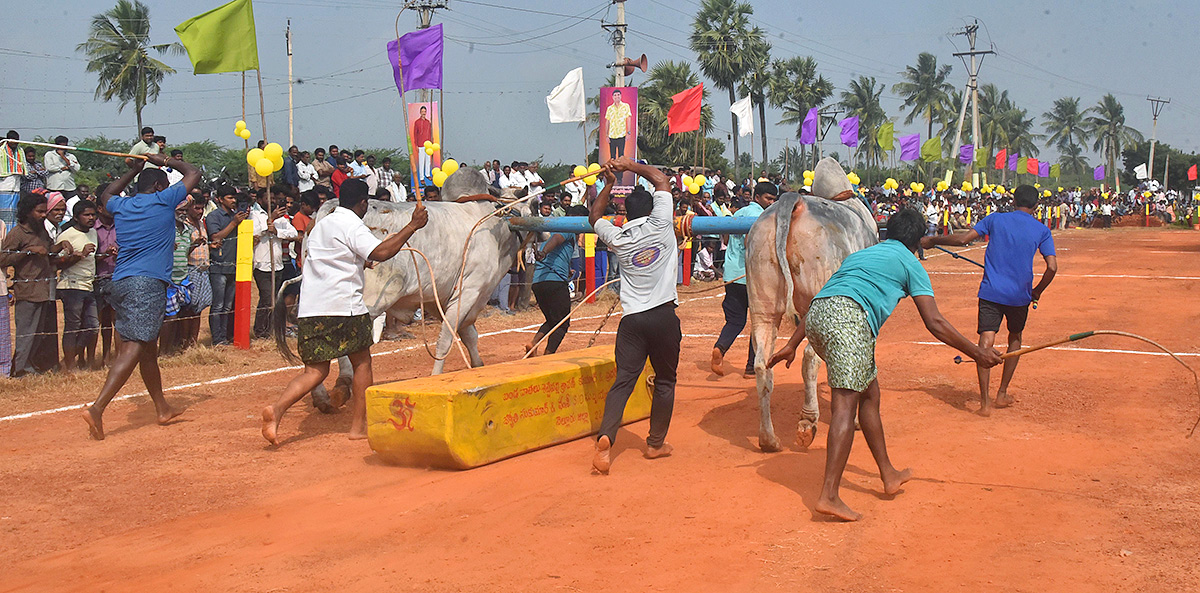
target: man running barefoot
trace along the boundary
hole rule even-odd
[[[92,439],[105,439],[102,420],[104,410],[137,367],[156,409],[158,424],[166,424],[182,412],[173,409],[164,399],[158,359],[158,338],[165,314],[167,287],[171,280],[176,233],[175,211],[201,179],[199,170],[183,160],[172,160],[171,166],[183,173],[183,179],[171,186],[161,168],[166,165],[166,159],[157,154],[147,154],[147,160],[132,159],[132,168],[117,181],[108,185],[99,197],[100,205],[114,217],[117,243],[120,247],[107,297],[116,314],[114,326],[122,341],[97,400],[82,413]],[[119,195],[136,176],[136,195],[126,197]],[[141,171],[147,162],[157,167]]]
[[[897,470],[888,458],[880,414],[880,396],[874,350],[879,330],[903,297],[911,296],[927,328],[934,337],[971,357],[983,368],[1000,363],[999,353],[993,349],[975,345],[957,331],[938,311],[929,277],[915,255],[925,228],[924,216],[912,209],[902,209],[888,220],[888,240],[849,255],[814,299],[802,327],[797,327],[787,345],[768,360],[768,368],[784,360],[789,368],[800,343],[806,335],[817,353],[827,364],[827,377],[831,392],[831,416],[823,487],[814,510],[849,522],[862,518],[840,499],[839,487],[854,438],[856,411],[863,434],[878,466],[886,494],[894,496],[911,477],[911,469]]]
[[[1009,352],[1019,350],[1031,302],[1037,302],[1056,274],[1057,264],[1053,239],[1049,229],[1033,216],[1038,200],[1038,189],[1023,184],[1014,190],[1014,212],[990,214],[978,222],[973,229],[947,236],[926,236],[921,243],[928,248],[938,245],[965,246],[981,236],[989,236],[984,263],[984,273],[978,293],[978,320],[979,346],[987,349],[993,346],[1002,319],[1007,321]],[[1007,392],[1020,356],[1004,360],[1001,383],[995,397],[995,408],[1007,408],[1015,401]],[[993,409],[989,397],[990,369],[979,365],[978,376],[981,400],[980,414],[988,417]],[[1031,261],[1039,251],[1047,266],[1038,284],[1034,287]]]
[[[323,382],[328,374],[331,360],[347,355],[353,367],[350,440],[366,439],[365,391],[373,382],[370,347],[373,343],[372,322],[363,298],[364,268],[367,263],[384,261],[396,255],[412,235],[427,223],[428,215],[423,204],[417,202],[409,223],[397,233],[382,240],[375,237],[361,220],[368,210],[368,185],[360,179],[343,181],[340,191],[339,206],[310,228],[307,235],[298,314],[298,350],[305,367],[287,386],[277,401],[262,410],[262,434],[273,446],[278,444],[277,435],[281,418],[290,407]]]

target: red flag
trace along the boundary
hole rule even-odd
[[[1027,172],[1030,174],[1037,175],[1039,172],[1039,161],[1035,158],[1027,158]]]
[[[994,168],[998,170],[1004,169],[1007,161],[1007,154],[1006,149],[1002,149],[997,155],[995,159]]]
[[[702,97],[703,93],[703,83],[672,96],[673,104],[670,108],[667,116],[669,127],[669,135],[678,133],[698,130],[700,126]]]
[[[1188,170],[1187,174],[1189,181],[1193,181],[1197,180],[1197,165],[1193,164]]]

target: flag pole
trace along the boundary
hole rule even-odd
[[[262,125],[263,135],[263,140],[267,140],[267,129],[265,119],[265,103],[260,68],[256,68],[256,74],[258,85],[260,104],[260,117]],[[276,278],[276,273],[274,267],[275,243],[270,241],[268,237],[268,242],[270,262],[270,278],[272,290],[274,290]],[[273,199],[271,191],[271,178],[268,177],[265,189],[267,201],[267,220],[269,225],[273,212]],[[268,299],[268,305],[273,315],[274,299]]]
[[[245,75],[244,69],[241,73],[241,121],[245,122],[246,116],[246,105],[245,82],[246,84]],[[248,138],[244,138],[245,149],[248,150]]]

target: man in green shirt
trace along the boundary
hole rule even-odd
[[[160,145],[155,140],[155,135],[154,130],[148,126],[142,128],[141,133],[140,140],[131,147],[130,154],[137,155],[160,154]],[[158,166],[146,160],[143,166],[143,170],[153,169],[158,168]],[[125,158],[126,164],[132,167],[135,159],[129,158]]]

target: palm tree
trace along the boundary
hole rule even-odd
[[[779,123],[796,125],[796,138],[800,137],[802,124],[809,110],[814,107],[820,107],[833,93],[832,83],[822,75],[817,74],[817,62],[811,57],[806,56],[774,61],[773,67],[774,75],[767,95],[773,105],[782,109],[783,115]],[[804,154],[805,149],[802,144],[800,154]]]
[[[1070,148],[1087,143],[1088,133],[1084,113],[1079,109],[1080,99],[1076,97],[1063,97],[1056,100],[1052,109],[1043,114],[1044,121],[1043,126],[1049,135],[1048,141],[1062,153],[1068,152]]]
[[[1078,145],[1073,144],[1066,147],[1060,154],[1060,163],[1064,171],[1072,174],[1081,175],[1089,168],[1089,164],[1086,159],[1082,155],[1082,147]]]
[[[697,53],[697,61],[701,70],[717,87],[728,91],[730,104],[736,101],[735,88],[754,64],[750,50],[762,42],[762,33],[760,29],[750,27],[749,18],[753,11],[751,4],[734,0],[704,0],[693,22],[693,32],[690,38],[691,49]],[[735,157],[739,154],[737,134],[733,134],[732,138]],[[731,113],[731,127],[736,130],[736,116]],[[737,169],[735,158],[735,177]]]
[[[1029,116],[1026,109],[1013,107],[1005,119],[1007,126],[1006,133],[1011,149],[1016,150],[1020,155],[1030,157],[1037,156],[1040,152],[1040,142],[1045,136],[1034,131],[1035,123],[1033,117]]]
[[[768,166],[767,145],[767,137],[765,112],[767,97],[773,74],[771,69],[770,56],[771,45],[767,42],[762,40],[749,44],[747,51],[751,65],[739,87],[741,96],[749,96],[758,109],[759,131],[761,142],[764,168]],[[756,26],[754,34],[761,36],[761,31]]]
[[[657,64],[651,69],[639,91],[639,130],[638,139],[639,155],[651,162],[674,165],[693,161],[696,139],[692,134],[668,135],[667,114],[673,103],[671,96],[699,84],[699,77],[686,62],[665,61]],[[705,100],[702,107],[699,135],[706,136],[713,126],[713,114],[711,106]],[[706,88],[703,97],[709,96]]]
[[[963,90],[953,89],[947,97],[945,108],[939,121],[939,134],[942,140],[943,151],[953,151],[958,129],[958,116],[963,106],[964,96]],[[959,154],[950,154],[950,158],[956,159]],[[969,128],[963,131],[969,136]],[[964,118],[964,125],[967,123]]]
[[[1108,169],[1114,175],[1118,192],[1120,188],[1118,173],[1115,166],[1117,157],[1120,153],[1123,145],[1143,141],[1143,135],[1133,128],[1126,125],[1122,104],[1110,93],[1105,95],[1096,106],[1089,108],[1085,113],[1093,114],[1087,117],[1087,129],[1094,139],[1093,150],[1099,151],[1103,160],[1108,163]]]
[[[909,66],[899,74],[904,80],[893,85],[893,92],[905,99],[903,106],[911,110],[905,120],[904,124],[910,124],[919,116],[924,117],[928,125],[928,138],[933,138],[933,122],[939,120],[947,109],[947,101],[953,87],[947,80],[952,68],[948,65],[939,66],[935,55],[923,51],[918,57],[916,66]]]
[[[801,152],[795,147],[791,145],[781,149],[775,160],[772,163],[776,170],[784,174],[785,181],[797,176],[797,171],[803,171]]]
[[[847,117],[854,116],[859,117],[859,144],[856,150],[857,157],[864,157],[868,166],[875,166],[882,163],[883,156],[876,137],[877,128],[888,120],[880,100],[884,87],[878,84],[874,77],[860,76],[856,79],[851,81],[847,90],[841,92],[839,105],[847,111]]]
[[[1008,141],[1004,131],[1004,115],[1011,111],[1013,106],[1008,96],[1007,90],[1001,92],[994,84],[988,83],[980,86],[979,108],[981,125],[980,130],[982,136],[981,141],[986,148],[988,154],[992,154],[996,148],[1008,149]]]
[[[184,53],[184,47],[178,42],[150,45],[150,28],[149,9],[139,0],[118,0],[117,5],[105,12],[93,16],[87,41],[79,44],[76,49],[88,56],[87,71],[97,73],[99,80],[94,97],[107,102],[117,98],[119,102],[118,113],[132,102],[136,112],[138,131],[142,128],[142,110],[149,103],[155,102],[161,89],[160,84],[167,74],[176,73],[173,68],[150,56],[150,51],[163,55],[180,55]]]

